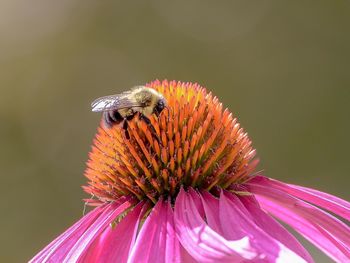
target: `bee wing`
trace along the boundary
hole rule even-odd
[[[113,110],[125,108],[137,107],[141,107],[141,105],[138,105],[137,102],[127,97],[131,93],[129,92],[123,92],[125,93],[113,95],[101,97],[95,100],[91,103],[92,111],[95,112],[99,112]]]

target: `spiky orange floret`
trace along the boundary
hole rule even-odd
[[[131,139],[126,139],[124,131],[117,124],[111,128],[104,128],[102,123],[99,128],[87,163],[88,167],[85,174],[89,181],[88,186],[84,187],[85,191],[98,199],[86,200],[92,204],[113,201],[125,195],[133,195],[140,199],[149,199],[154,203],[162,196],[175,197],[181,186],[213,191],[218,188],[226,189],[233,184],[240,183],[248,178],[258,163],[258,159],[254,159],[255,152],[247,135],[232,116],[228,109],[223,110],[223,106],[216,97],[197,84],[168,81],[155,81],[147,85],[163,94],[169,106],[163,110],[159,117],[149,116],[154,129],[136,117],[130,121],[128,131]]]

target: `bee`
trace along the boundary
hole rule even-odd
[[[143,86],[136,86],[131,89],[120,94],[101,97],[93,101],[91,105],[93,112],[103,112],[103,119],[105,126],[109,128],[117,124],[121,125],[125,131],[126,136],[129,140],[129,135],[127,131],[128,125],[128,121],[132,120],[138,113],[139,118],[151,126],[152,130],[155,131],[148,117],[153,114],[158,116],[167,105],[166,101],[162,94],[151,88]]]

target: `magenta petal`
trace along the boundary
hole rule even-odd
[[[269,235],[280,242],[288,248],[296,253],[303,258],[308,262],[314,262],[310,255],[305,248],[301,245],[297,239],[272,217],[266,213],[262,210],[254,197],[250,196],[241,196],[240,199],[243,204],[249,212],[251,216],[255,223]],[[230,198],[230,195],[227,196]]]
[[[294,237],[271,217],[261,210],[255,200],[251,197],[246,197],[243,201],[246,206],[246,210],[240,203],[240,210],[245,210],[244,213],[248,214],[248,220],[252,220],[263,230],[274,239],[276,239],[289,249],[293,251],[303,258],[308,262],[314,262],[310,256]],[[229,227],[228,231],[222,231],[220,219],[220,207],[219,200],[206,192],[202,192],[202,199],[208,225],[213,228],[216,232],[221,233],[225,238],[229,238],[230,232],[241,230],[241,228],[237,228],[235,216],[224,217],[224,224]],[[234,198],[231,194],[227,193],[227,197],[234,202]],[[254,232],[249,231],[242,235],[252,235]],[[232,213],[232,208],[224,207],[221,206],[222,209],[229,209]],[[244,222],[247,219],[241,218]],[[267,241],[272,238],[267,237]],[[228,221],[227,218],[231,218]],[[255,229],[254,223],[252,223]]]
[[[283,191],[308,202],[316,205],[322,208],[332,212],[350,221],[350,203],[344,200],[326,193],[312,189],[300,186],[285,183],[272,179],[262,176],[255,176],[249,183],[262,183],[266,186],[272,187]]]
[[[269,262],[306,262],[306,260],[297,255],[294,251],[290,249],[280,242],[268,234],[254,222],[252,216],[236,196],[228,193],[222,193],[219,200],[220,208],[220,219],[223,230],[229,235],[231,239],[236,239],[241,238],[244,236],[250,236],[251,244],[259,253],[260,258]],[[275,227],[274,231],[281,230],[276,228]],[[310,258],[309,262],[313,262]]]
[[[249,184],[250,190],[255,193],[257,199],[263,208],[273,215],[290,225],[307,239],[318,247],[337,262],[346,262],[350,260],[350,228],[336,218],[309,204],[286,193],[277,189],[275,189],[267,185],[255,183]]]
[[[350,203],[342,199],[332,195],[323,192],[308,188],[289,184],[288,186],[295,191],[287,191],[292,195],[314,204],[325,209],[350,221]]]
[[[209,227],[219,234],[227,238],[224,234],[223,230],[222,230],[220,221],[219,212],[219,200],[207,192],[202,192],[201,197],[205,213],[206,220]]]
[[[175,263],[181,263],[179,262],[188,263],[197,263],[199,262],[195,260],[187,251],[180,243],[181,257],[181,261]]]
[[[181,258],[180,245],[176,237],[175,232],[173,218],[173,212],[170,204],[166,201],[160,200],[152,210],[151,214],[149,215],[141,229],[134,246],[131,251],[128,262],[155,262],[159,263],[174,262],[181,262]]]
[[[51,258],[61,259],[67,254],[70,249],[74,244],[86,230],[95,220],[98,217],[104,212],[109,210],[109,205],[104,205],[106,206],[101,206],[96,208],[92,211],[87,214],[62,234],[53,241],[40,252],[32,259],[28,262],[34,263],[39,262],[45,262],[52,261]]]
[[[135,241],[140,221],[148,209],[149,205],[144,203],[145,202],[140,202],[132,211],[128,213],[126,217],[122,219],[120,223],[114,228],[107,226],[101,236],[92,244],[87,252],[81,260],[83,262],[127,262],[130,250],[133,245]]]
[[[203,205],[201,199],[200,195],[192,188],[191,189],[190,187],[188,192],[191,197],[193,202],[194,202],[201,217],[204,217],[205,213]]]
[[[175,205],[175,212],[174,212],[176,232],[181,244],[194,259],[200,262],[242,262],[246,260],[256,259],[257,253],[251,248],[248,237],[244,237],[238,240],[232,241],[227,240],[208,226],[200,215],[197,207],[190,194],[186,193],[182,188],[177,197]]]
[[[58,262],[75,262],[79,261],[81,257],[82,257],[89,247],[93,242],[102,232],[108,225],[127,209],[131,207],[137,201],[129,197],[126,198],[120,198],[124,200],[124,202],[120,204],[120,202],[116,203],[112,203],[110,206],[110,210],[103,214],[82,234],[78,240],[70,250],[66,257],[65,257],[63,261],[55,261]]]

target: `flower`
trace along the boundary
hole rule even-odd
[[[224,108],[217,98],[197,84],[168,81],[155,81],[147,85],[164,95],[168,104],[159,116],[150,116],[151,125],[137,118],[130,121],[128,127],[129,138],[125,138],[125,132],[117,125],[105,129],[102,122],[95,139],[85,173],[89,181],[83,189],[94,197],[84,201],[95,208],[57,238],[34,257],[30,262],[248,262],[313,262],[312,257],[291,233],[286,230],[276,219],[286,223],[337,262],[350,262],[350,227],[331,214],[350,220],[350,203],[331,195],[308,188],[285,183],[254,173],[258,161],[247,134],[228,110]]]

